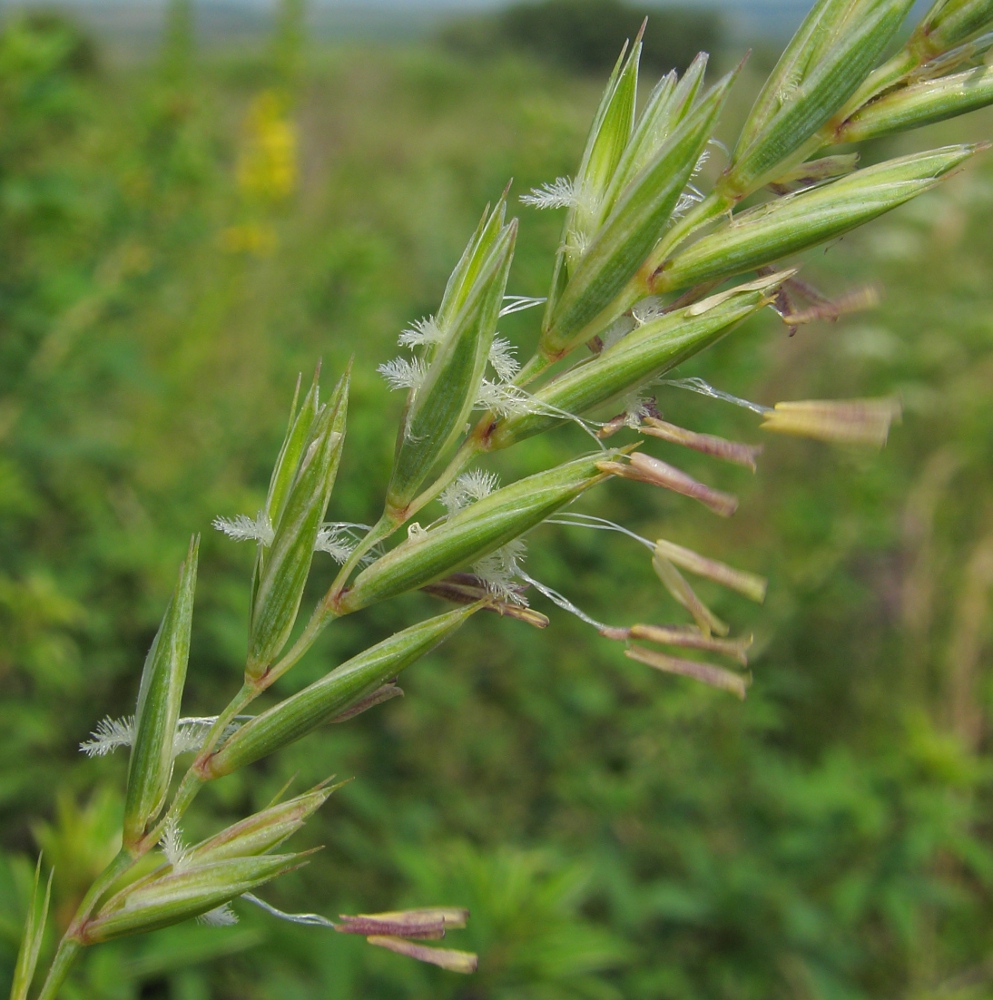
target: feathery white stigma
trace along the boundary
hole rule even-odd
[[[399,336],[398,341],[400,345],[409,348],[424,345],[431,345],[439,343],[444,339],[444,334],[438,326],[433,315],[413,321],[410,327],[403,330]]]
[[[636,304],[631,311],[631,316],[639,326],[646,324],[660,318],[665,315],[669,307],[657,296],[649,296]]]
[[[189,861],[190,850],[182,843],[182,832],[179,826],[177,817],[173,816],[166,823],[159,845],[160,849],[175,872],[181,872]]]
[[[487,496],[495,490],[499,484],[498,478],[495,474],[484,470],[476,469],[461,475],[454,481],[448,485],[442,493],[440,499],[450,515],[462,510],[470,504]]]
[[[520,365],[515,356],[516,348],[509,340],[498,336],[493,339],[489,354],[489,361],[501,382],[509,382],[516,376],[520,369]]]
[[[477,391],[476,407],[490,411],[499,416],[511,416],[534,412],[538,412],[529,406],[532,397],[525,391],[509,383],[492,381],[484,378]]]
[[[603,424],[580,417],[568,411],[541,401],[526,391],[510,383],[498,383],[483,379],[477,393],[476,406],[503,417],[516,416],[527,414],[549,416],[575,423],[595,440],[599,448],[603,449],[604,445],[597,435],[596,428],[604,426]]]
[[[638,429],[643,419],[651,414],[650,406],[651,399],[636,391],[625,396],[621,402],[624,412],[624,425],[632,429]]]
[[[132,747],[135,736],[135,720],[133,716],[120,719],[105,718],[98,723],[89,740],[81,742],[79,746],[80,751],[91,757],[104,756],[122,747]],[[173,738],[173,756],[200,749],[207,734],[217,717],[190,717],[179,719]],[[240,720],[251,716],[238,716]]]
[[[490,594],[509,603],[527,606],[527,600],[520,591],[522,569],[520,565],[526,554],[526,543],[518,538],[482,558],[472,565],[472,572],[482,580]]]
[[[264,511],[259,511],[254,519],[244,515],[238,515],[232,518],[215,517],[211,523],[214,528],[236,541],[257,541],[266,546],[271,545],[274,537],[274,531],[272,523]]]
[[[173,741],[173,757],[185,752],[198,751],[202,746],[204,741],[217,717],[204,717],[204,718],[181,720],[177,726]]]
[[[106,717],[99,722],[91,734],[91,739],[79,743],[79,750],[90,757],[104,756],[121,747],[132,745],[135,734],[135,720],[132,715],[121,719],[113,719]]]
[[[385,378],[391,390],[404,389],[417,390],[423,383],[427,374],[427,366],[420,358],[408,359],[399,357],[378,366],[377,371]]]
[[[319,529],[314,548],[315,552],[324,552],[328,554],[339,564],[343,564],[351,553],[355,545],[354,541],[340,525],[324,525]]]
[[[541,210],[546,209],[554,209],[573,206],[577,203],[578,198],[574,180],[567,177],[558,177],[555,181],[543,183],[539,188],[533,188],[530,193],[519,196],[521,203]]]
[[[688,185],[686,189],[680,195],[670,217],[671,220],[675,220],[681,217],[694,205],[702,201],[703,197],[702,193],[692,185]]]
[[[781,106],[787,103],[792,97],[801,85],[804,76],[800,70],[794,69],[783,82],[775,97]]]
[[[564,251],[568,257],[575,261],[583,257],[589,248],[591,240],[590,236],[584,231],[578,230],[571,230],[567,235],[564,246]]]
[[[229,903],[225,903],[203,914],[196,918],[198,923],[204,926],[217,927],[222,927],[231,926],[238,923],[239,919]]]

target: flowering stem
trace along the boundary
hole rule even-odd
[[[81,948],[78,942],[67,937],[63,937],[50,967],[46,979],[36,1000],[54,1000],[63,984]]]
[[[256,695],[266,689],[300,660],[326,626],[338,615],[337,611],[333,611],[328,603],[330,595],[333,593],[333,589],[319,602],[305,628],[291,648],[282,658],[269,668],[254,682]]]
[[[208,732],[197,756],[184,775],[168,810],[149,832],[134,846],[135,858],[141,857],[158,844],[168,823],[181,818],[193,801],[204,783],[203,768],[229,725],[258,695],[262,689],[247,681],[217,718]]]
[[[115,880],[133,865],[138,856],[126,848],[122,848],[92,884],[84,896],[66,932],[65,938],[77,940],[83,926],[102,896]]]
[[[465,467],[480,450],[479,440],[475,432],[464,440],[458,450],[437,480],[432,485],[413,500],[405,512],[405,520],[409,519],[429,502],[437,497],[461,472]]]
[[[828,143],[832,137],[831,133],[835,127],[889,87],[897,83],[927,60],[929,53],[909,45],[871,73],[868,77],[840,111],[836,113],[820,131],[820,136]]]
[[[327,609],[333,607],[346,585],[349,578],[361,560],[374,545],[388,537],[403,521],[385,510],[380,518],[357,544],[345,561],[323,600],[315,611],[303,634],[284,659],[274,669],[283,669],[283,662],[293,656],[300,645],[312,628],[316,629],[310,643],[326,622],[328,615]],[[300,658],[298,654],[293,662]]]
[[[83,935],[86,923],[102,897],[113,883],[159,842],[166,825],[171,819],[182,816],[195,797],[203,783],[199,768],[210,755],[229,724],[257,695],[260,689],[246,683],[213,724],[196,759],[184,776],[166,815],[136,844],[123,847],[90,887],[79,906],[59,945],[38,1000],[54,1000],[84,942]]]
[[[723,195],[717,187],[685,214],[665,235],[653,251],[650,259],[657,270],[676,247],[695,231],[729,209],[733,203],[729,198]],[[653,290],[649,287],[648,294]]]
[[[37,1000],[54,1000],[83,944],[81,934],[88,919],[101,898],[114,882],[135,863],[138,857],[123,847],[92,884],[84,896],[70,924],[60,942]]]
[[[440,476],[402,510],[388,509],[352,551],[301,637],[287,655],[271,672],[282,672],[299,659],[297,648],[307,637],[312,627],[319,631],[330,618],[331,610],[335,609],[349,578],[361,559],[374,545],[388,537],[443,491],[450,484],[481,449],[478,430],[466,438]]]
[[[218,716],[208,733],[196,757],[183,779],[168,812],[156,826],[155,832],[160,834],[170,820],[180,818],[194,798],[202,781],[202,769],[204,764],[211,755],[222,738],[227,728],[234,720],[259,694],[263,689],[255,682],[246,680],[237,694]]]
[[[539,352],[530,358],[528,362],[522,367],[513,381],[514,386],[522,387],[532,381],[554,364],[557,358],[551,358]]]

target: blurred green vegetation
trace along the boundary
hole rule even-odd
[[[768,442],[758,477],[679,456],[689,470],[742,493],[742,509],[728,525],[647,489],[605,487],[585,508],[771,576],[765,609],[713,594],[715,608],[758,636],[754,683],[747,703],[651,672],[558,611],[545,634],[514,622],[482,617],[408,674],[405,698],[316,735],[263,766],[216,783],[189,816],[190,840],[263,803],[292,775],[298,788],[329,775],[352,776],[299,841],[327,846],[308,868],[267,891],[275,906],[334,914],[414,905],[469,904],[474,916],[452,945],[481,951],[479,975],[462,979],[328,933],[245,912],[238,928],[185,926],[95,949],[81,965],[67,998],[605,998],[973,999],[993,995],[990,608],[993,585],[993,280],[993,167],[982,160],[934,193],[810,259],[804,275],[831,293],[874,279],[887,291],[879,310],[788,334],[770,313],[683,371],[759,401],[900,393],[906,416],[879,457],[791,441]],[[75,748],[100,718],[132,711],[140,666],[192,531],[205,532],[186,712],[206,715],[236,689],[243,660],[251,554],[208,530],[211,517],[259,508],[296,376],[321,358],[328,374],[357,358],[349,437],[331,516],[366,521],[379,512],[400,407],[375,374],[405,323],[432,310],[480,209],[514,175],[516,192],[573,170],[600,84],[507,55],[479,66],[430,48],[316,52],[300,63],[288,19],[272,54],[194,59],[180,21],[159,65],[115,69],[71,28],[54,20],[12,22],[0,38],[0,875],[0,964],[9,976],[37,849],[55,866],[56,918],[63,921],[114,845],[126,759],[82,760]],[[615,622],[678,620],[640,551],[614,536],[547,527],[532,537],[530,571],[600,618]],[[281,688],[287,692],[432,607],[427,597],[402,600],[337,623]],[[542,295],[561,220],[524,209],[511,292]],[[659,402],[676,423],[755,440],[746,414],[671,389]],[[584,442],[569,428],[499,458],[508,478],[575,452]],[[868,151],[874,157],[992,131],[988,113]],[[537,315],[510,316],[503,332],[530,347]]]
[[[650,7],[633,5],[622,0],[529,0],[508,5],[490,13],[464,15],[450,22],[439,33],[439,40],[454,52],[480,59],[515,51],[575,72],[608,74],[624,42],[634,37],[644,19],[649,16],[652,28],[644,37],[641,66],[660,75],[674,68],[684,71],[699,51],[715,52],[723,43],[722,19],[718,8],[693,6]]]

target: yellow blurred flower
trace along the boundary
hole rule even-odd
[[[238,187],[245,199],[271,203],[284,200],[294,192],[297,179],[297,135],[294,125],[287,115],[285,102],[276,91],[266,90],[257,95],[251,104],[244,124],[243,141],[237,168]]]
[[[229,226],[221,232],[221,242],[223,249],[231,253],[247,253],[262,257],[268,256],[275,251],[277,241],[276,235],[272,227],[264,224],[254,223]]]

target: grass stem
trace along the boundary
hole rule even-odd
[[[36,1000],[55,1000],[82,946],[76,941],[63,936],[48,972],[48,974]]]

